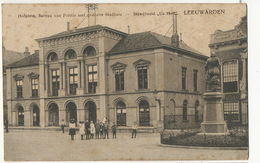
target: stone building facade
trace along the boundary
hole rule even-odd
[[[102,120],[105,115],[111,122],[115,122],[122,128],[132,125],[133,121],[137,121],[139,126],[156,129],[191,128],[199,125],[202,119],[201,111],[203,106],[202,94],[205,90],[205,73],[204,66],[208,57],[191,48],[180,40],[176,32],[171,38],[152,32],[129,34],[104,26],[97,25],[78,29],[68,30],[45,38],[35,39],[39,44],[39,54],[38,52],[8,66],[7,71],[7,98],[9,123],[15,126],[38,126],[42,127],[59,126],[63,119],[67,123],[73,118],[78,122],[88,120],[97,121],[97,119]]]
[[[223,106],[225,119],[231,124],[236,125],[247,125],[248,123],[248,78],[247,73],[248,69],[247,44],[247,18],[245,15],[241,20],[237,26],[233,29],[226,31],[217,30],[215,33],[211,35],[211,41],[209,45],[211,52],[216,54],[219,58],[222,63],[222,91],[225,96],[223,100]]]

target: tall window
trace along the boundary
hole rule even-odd
[[[183,103],[183,121],[187,121],[188,119],[187,114],[188,102],[186,99]]]
[[[97,65],[91,65],[89,66],[88,67],[88,92],[91,93],[96,93],[97,81]]]
[[[187,68],[186,67],[182,67],[182,90],[186,90],[186,74]]]
[[[76,90],[78,86],[78,72],[77,67],[73,67],[75,68],[69,68],[69,78],[70,94],[72,95],[76,95]]]
[[[225,102],[224,105],[224,116],[225,120],[232,121],[238,121],[239,119],[239,103],[237,102]]]
[[[193,85],[194,91],[197,91],[197,86],[198,74],[198,70],[193,70]]]
[[[138,88],[141,89],[148,89],[148,74],[147,74],[148,72],[147,67],[138,67]]]
[[[115,79],[116,91],[124,90],[124,69],[119,69],[121,70],[115,70]]]
[[[233,92],[237,92],[238,88],[238,64],[237,60],[233,60],[229,61],[225,61],[223,64],[223,91],[224,93]]]
[[[58,96],[58,92],[60,84],[59,81],[60,75],[59,70],[52,70],[52,96]]]
[[[23,82],[21,78],[20,80],[16,80],[17,96],[17,98],[22,98],[23,96]]]
[[[38,97],[38,78],[33,78],[31,79],[32,91],[32,97]]]

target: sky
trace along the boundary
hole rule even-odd
[[[217,29],[224,30],[222,31],[233,29],[240,22],[241,18],[246,15],[246,5],[242,4],[98,4],[98,8],[95,13],[100,16],[96,16],[96,24],[107,26],[128,33],[128,26],[130,26],[130,33],[136,33],[148,31],[152,31],[163,35],[170,36],[172,35],[172,15],[168,15],[167,12],[178,12],[178,33],[182,33],[182,40],[191,47],[209,56],[210,52],[208,45],[210,42],[210,35],[214,33]],[[45,37],[67,30],[67,22],[70,22],[70,26],[71,28],[75,27],[80,28],[88,26],[88,18],[83,16],[84,17],[78,15],[88,14],[85,4],[4,4],[2,8],[2,30],[3,44],[6,49],[19,52],[24,52],[25,47],[27,46],[31,52],[39,49],[38,44],[34,39]],[[188,10],[220,10],[224,11],[224,14],[211,14],[187,15]],[[155,15],[135,16],[134,13],[155,13]],[[94,25],[94,17],[90,15],[90,25]],[[24,15],[35,15],[35,17],[29,17],[25,18]],[[45,15],[45,17],[40,17],[39,15]],[[107,12],[110,16],[106,16]],[[157,15],[157,14],[162,13],[164,14]]]

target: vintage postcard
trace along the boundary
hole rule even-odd
[[[2,35],[4,127],[4,161],[103,161],[126,160],[244,160],[248,160],[248,79],[247,22],[247,4],[170,4],[2,4]]]

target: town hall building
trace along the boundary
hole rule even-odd
[[[105,26],[97,25],[76,29],[72,29],[47,37],[36,39],[40,49],[33,54],[9,65],[6,70],[7,74],[7,100],[9,124],[13,126],[24,126],[28,127],[37,126],[42,127],[59,126],[63,120],[67,123],[73,118],[77,122],[88,120],[96,122],[106,116],[110,123],[115,122],[121,128],[129,126],[135,121],[142,127],[152,128],[156,130],[180,128],[192,128],[200,125],[202,118],[203,101],[202,95],[205,91],[206,83],[204,66],[208,57],[190,47],[179,38],[177,31],[176,24],[174,24],[174,33],[172,37],[165,36],[152,32],[145,32],[129,34]]]

